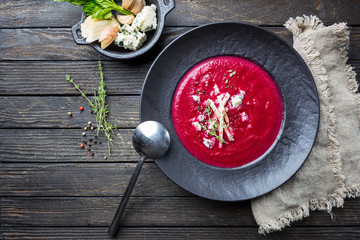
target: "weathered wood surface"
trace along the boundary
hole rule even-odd
[[[76,62],[68,61],[0,61],[0,95],[15,95],[19,96],[34,95],[68,95],[79,96],[79,94],[65,79],[66,74],[71,75],[87,94],[92,95],[93,88],[97,87],[99,79],[97,65],[97,61],[78,61]],[[130,64],[126,62],[116,61],[103,61],[104,70],[108,95],[122,94],[127,95],[137,95],[141,93],[142,86],[147,72],[152,62],[135,64]],[[360,82],[360,60],[352,60],[348,63],[355,67],[358,82]]]
[[[1,135],[0,162],[15,163],[48,163],[71,162],[99,162],[103,163],[116,162],[133,162],[138,160],[138,156],[132,146],[132,139],[133,129],[122,129],[114,130],[114,140],[111,146],[111,154],[109,157],[107,151],[107,143],[104,135],[100,132],[98,137],[95,139],[96,130],[92,131],[86,131],[87,135],[83,138],[82,134],[83,130],[79,129],[15,129],[1,129]],[[91,149],[95,154],[94,158],[89,157],[86,149],[79,148],[83,140],[87,140],[86,148],[91,144]],[[87,125],[86,120],[83,120],[84,126]],[[89,142],[90,137],[93,141]],[[108,157],[105,161],[104,156]],[[96,145],[94,142],[96,139]]]
[[[251,212],[249,201],[241,202],[221,202],[208,200],[190,196],[173,197],[153,197],[132,197],[129,202],[123,216],[122,226],[143,227],[174,227],[178,226],[197,227],[236,227],[257,226]],[[54,226],[64,227],[109,226],[116,208],[120,201],[120,197],[8,197],[1,198],[1,226],[34,226],[39,227],[43,226],[56,227]],[[323,212],[311,212],[311,217],[292,224],[294,228],[305,226],[327,226],[338,227],[343,226],[360,227],[360,221],[358,217],[359,209],[359,199],[348,199],[344,208],[334,209],[332,212],[339,217],[333,222],[329,213]]]
[[[30,163],[18,164],[2,164],[0,171],[0,178],[2,186],[0,192],[0,196],[99,196],[114,197],[122,195],[135,168],[136,163],[112,163],[102,160],[102,162],[96,163],[41,164]],[[139,177],[136,188],[134,189],[133,196],[159,197],[180,196],[192,196],[176,185],[161,172],[154,162],[146,162]]]
[[[262,1],[244,0],[240,1],[236,0],[199,0],[195,1],[189,0],[176,0],[176,7],[168,16],[166,20],[166,26],[195,26],[211,22],[224,21],[239,21],[256,24],[267,25],[281,25],[291,17],[306,15],[317,15],[326,23],[345,21],[353,25],[359,24],[360,20],[358,14],[360,11],[360,5],[358,0],[348,0],[344,1],[332,0],[307,0],[309,1],[297,0],[288,1],[280,0],[268,0]],[[81,8],[62,3],[55,3],[50,0],[38,0],[30,2],[26,0],[19,0],[5,1],[0,1],[0,28],[42,27],[68,27],[73,25],[78,22],[81,16]]]
[[[256,227],[228,227],[224,228],[218,227],[123,227],[118,230],[118,235],[113,239],[121,239],[125,240],[136,239],[153,239],[158,240],[162,239],[167,240],[172,239],[176,240],[193,239],[201,239],[208,240],[217,239],[228,240],[245,239],[249,240],[262,239],[272,239],[277,240],[281,239],[304,240],[310,240],[329,239],[333,240],[358,239],[360,235],[360,229],[356,227],[307,227],[288,229],[265,236],[258,234]],[[101,227],[59,228],[47,227],[40,228],[30,227],[3,227],[3,236],[7,239],[28,239],[32,240],[51,239],[77,239],[110,239],[107,235],[107,228]]]
[[[90,113],[91,108],[88,106],[88,102],[80,96],[77,97],[73,96],[56,97],[56,96],[47,97],[31,96],[0,96],[0,128],[81,128],[86,126],[89,120],[95,122],[95,116]],[[113,124],[117,124],[121,128],[135,127],[139,122],[139,116],[140,96],[108,96],[109,110],[108,121]],[[70,117],[66,114],[71,111],[73,115]],[[79,110],[80,105],[84,107],[84,111]]]
[[[0,43],[0,60],[49,60],[93,60],[110,60],[110,58],[102,55],[92,47],[87,45],[78,45],[74,42],[73,37],[69,28],[46,29],[30,28],[24,29],[0,29],[0,39],[3,39]],[[159,43],[146,56],[139,60],[128,62],[137,64],[140,61],[146,61],[153,60],[163,48],[178,36],[192,28],[189,27],[181,27],[179,28],[165,28],[164,32]],[[360,27],[352,27],[350,34],[350,59],[360,59]],[[264,27],[277,34],[285,40],[291,43],[292,39],[291,34],[285,27]]]
[[[160,51],[175,38],[196,26],[207,23],[222,21],[238,21],[260,25],[277,34],[291,44],[292,40],[291,33],[282,26],[288,18],[304,15],[317,15],[327,24],[346,22],[351,26],[349,63],[354,66],[360,82],[360,0],[339,0],[295,0],[291,1],[275,0],[258,1],[248,0],[176,0],[176,8],[167,16],[165,29],[159,43],[145,58],[129,61],[118,61],[101,55],[90,46],[80,46],[75,43],[69,28],[80,20],[81,8],[65,3],[56,3],[51,0],[0,0],[0,184],[0,239],[107,239],[107,229],[136,163],[138,157],[131,145],[132,131],[139,121],[139,109],[141,88],[148,69]],[[257,227],[252,215],[249,201],[232,203],[212,201],[195,196],[176,185],[161,172],[152,160],[146,161],[124,216],[118,239],[346,239],[360,239],[360,199],[346,199],[344,207],[331,210],[335,217],[334,222],[328,213],[312,211],[310,217],[280,232],[261,237],[257,232]],[[66,74],[71,75],[89,95],[99,83],[97,60],[103,60],[105,77],[108,89],[110,110],[109,122],[118,124],[120,129],[116,130],[112,155],[105,160],[102,156],[107,155],[106,142],[101,134],[99,138],[102,144],[93,144],[94,158],[90,158],[86,151],[80,148],[82,128],[90,121],[95,122],[94,116],[90,114],[88,105],[65,79]],[[80,105],[85,107],[84,113],[79,111]],[[92,136],[94,132],[88,132],[86,138]],[[66,116],[69,111],[73,113],[72,117]]]

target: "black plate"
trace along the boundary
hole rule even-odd
[[[303,60],[291,46],[274,34],[259,27],[247,24],[229,22],[205,25],[194,29],[184,34],[175,40],[164,49],[152,65],[146,77],[141,98],[141,121],[152,120],[160,121],[169,131],[171,138],[171,146],[167,154],[163,157],[155,160],[161,170],[178,185],[195,194],[210,199],[226,201],[236,201],[254,198],[274,190],[294,175],[304,162],[311,151],[317,132],[319,120],[319,102],[315,83],[307,66]],[[172,121],[171,110],[173,95],[180,80],[189,69],[202,60],[218,55],[233,55],[245,57],[257,63],[269,72],[278,86],[283,98],[284,116],[282,127],[278,138],[272,148],[260,158],[246,165],[236,168],[219,168],[208,165],[193,157],[181,144],[175,132]]]

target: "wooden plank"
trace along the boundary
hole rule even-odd
[[[97,86],[99,81],[97,65],[97,61],[78,61],[74,62],[70,61],[4,61],[0,63],[0,95],[70,95],[79,96],[78,92],[65,80],[65,75],[70,74],[88,95],[92,95],[92,90]],[[119,94],[140,94],[145,77],[147,72],[150,67],[151,63],[143,64],[133,64],[120,61],[104,61],[103,64],[108,95]],[[360,60],[354,60],[349,62],[356,70],[358,82],[360,83]]]
[[[86,131],[87,135],[84,137],[82,134],[83,130],[77,129],[1,129],[1,137],[6,140],[1,141],[0,156],[0,162],[35,163],[47,162],[49,163],[72,162],[102,162],[106,163],[113,162],[133,162],[138,160],[138,155],[132,147],[132,139],[133,129],[122,129],[114,130],[115,134],[113,135],[114,139],[111,148],[111,156],[108,155],[106,138],[101,132],[95,140],[94,135],[97,131]],[[93,158],[89,156],[86,149],[80,147],[82,140],[86,140],[85,148],[90,146],[91,151],[95,154]],[[87,139],[92,138],[92,143]],[[108,156],[105,161],[104,156]]]
[[[76,196],[80,197],[89,196],[112,196],[117,197],[123,194],[135,168],[136,163],[109,163],[105,161],[101,163],[90,163],[84,164],[80,163],[68,164],[2,164],[0,170],[1,187],[0,192],[0,196],[42,196],[46,197],[53,196]],[[132,196],[160,197],[177,196],[193,196],[179,187],[169,180],[153,162],[145,162]]]
[[[122,218],[121,226],[228,226],[255,226],[255,222],[252,216],[249,202],[234,203],[230,203],[205,200],[198,197],[132,197],[129,202]],[[1,218],[0,222],[1,226],[64,226],[68,227],[77,226],[109,226],[121,198],[75,198],[71,197],[61,198],[9,198],[5,197],[1,199]]]
[[[195,1],[183,0],[176,0],[176,7],[168,16],[166,20],[166,25],[173,26],[191,26],[213,22],[222,21],[237,21],[258,24],[281,25],[291,17],[306,15],[317,15],[326,23],[332,23],[342,21],[348,22],[350,24],[360,24],[360,20],[357,14],[360,10],[359,3],[357,0],[343,1],[331,0],[321,1],[281,0],[259,1],[246,0],[238,1],[234,0],[230,1],[202,0]],[[13,0],[0,2],[0,28],[39,27],[69,27],[78,22],[81,16],[82,8],[63,3],[55,3],[50,0],[45,1],[41,0],[29,2],[25,0]]]
[[[0,39],[3,39],[0,43],[0,60],[46,60],[50,61],[55,60],[110,60],[110,58],[102,55],[90,46],[86,45],[77,45],[74,41],[70,31],[70,29],[65,29],[61,28],[57,29],[41,29],[34,28],[30,29],[0,29]],[[163,48],[175,38],[191,28],[166,28],[159,42],[154,48],[154,49],[141,59],[137,59],[136,63],[142,63],[154,60]],[[360,27],[352,27],[350,37],[351,38],[349,59],[360,59]],[[290,43],[292,40],[291,33],[283,27],[264,28],[272,31]]]
[[[168,227],[183,226],[200,227],[204,226],[211,227],[244,227],[257,226],[251,212],[249,201],[241,202],[223,202],[213,201],[197,197],[132,197],[123,216],[121,226],[144,227]],[[76,198],[72,197],[56,198],[21,197],[3,197],[1,200],[1,226],[16,227],[23,227],[27,226],[40,227],[84,227],[88,226],[95,227],[104,227],[109,225],[121,198],[100,197]],[[291,226],[329,226],[334,227],[345,226],[360,227],[360,219],[358,218],[360,211],[359,199],[347,199],[344,208],[332,209],[337,219],[333,222],[329,214],[324,212],[312,212],[310,217],[295,223]]]
[[[130,239],[163,239],[167,240],[202,239],[210,240],[215,239],[231,240],[238,239],[246,239],[250,240],[257,239],[278,239],[307,240],[330,239],[334,240],[355,239],[360,239],[360,228],[356,227],[325,227],[321,228],[317,227],[287,228],[280,232],[271,233],[266,236],[260,235],[257,231],[257,227],[228,227],[224,228],[218,227],[166,227],[121,227],[118,231],[118,235],[113,239],[121,239],[125,240]],[[59,228],[51,227],[47,228],[21,227],[3,227],[3,232],[2,236],[6,239],[27,239],[31,240],[52,239],[107,239],[107,228],[103,227],[89,228],[91,227],[73,228]]]
[[[71,75],[81,87],[83,91],[90,95],[93,95],[93,89],[98,86],[99,80],[98,61],[78,61],[74,62],[70,61],[5,61],[0,63],[0,95],[50,95],[57,94],[79,96],[79,93],[75,90],[73,86],[66,81],[66,75]],[[120,61],[104,61],[103,65],[108,94],[140,94],[144,79],[151,63],[132,63]]]
[[[49,97],[27,96],[25,97],[13,96],[0,97],[0,115],[1,113],[0,124],[0,128],[81,128],[86,126],[88,121],[95,122],[95,116],[90,113],[90,108],[86,100],[81,97]],[[109,106],[109,113],[108,122],[115,124],[122,128],[136,127],[139,122],[139,108],[140,100],[139,96],[110,96],[106,98]],[[66,114],[71,111],[74,115],[70,117]],[[84,107],[84,111],[79,110],[80,105]]]

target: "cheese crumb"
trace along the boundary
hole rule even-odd
[[[153,30],[157,28],[156,8],[157,7],[153,4],[149,5],[151,6],[145,6],[141,11],[135,18],[132,24],[132,27],[142,32],[145,32]]]

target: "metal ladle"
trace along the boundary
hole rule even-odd
[[[145,159],[152,158],[158,158],[165,154],[169,148],[170,144],[170,137],[169,133],[163,125],[158,122],[154,121],[146,121],[137,126],[135,130],[132,138],[133,146],[140,156],[139,160],[132,176],[121,201],[113,220],[109,228],[108,232],[109,236],[114,237],[116,233],[121,217],[125,209],[138,177]]]

